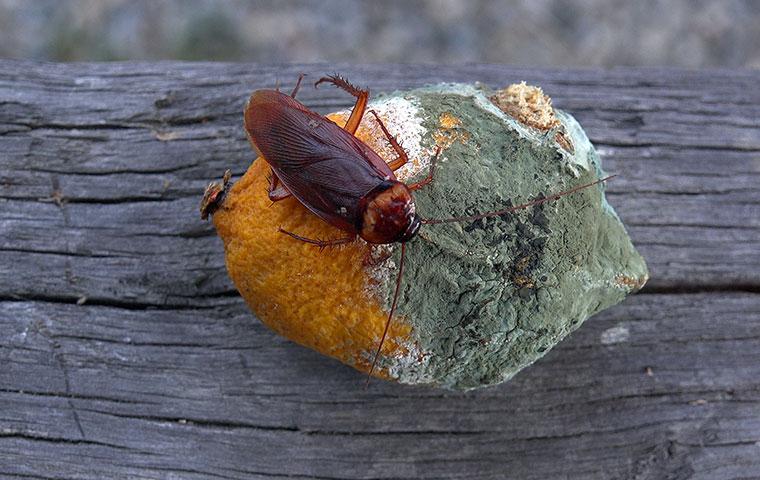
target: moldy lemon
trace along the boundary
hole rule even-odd
[[[526,210],[470,223],[426,226],[408,246],[398,306],[373,375],[402,382],[466,390],[505,381],[544,354],[591,315],[618,302],[645,283],[648,271],[599,185]],[[397,244],[372,245],[357,238],[350,243],[323,249],[280,233],[282,229],[313,240],[345,237],[345,233],[317,217],[292,196],[273,203],[268,197],[270,167],[264,159],[258,157],[239,181],[209,185],[202,206],[203,214],[213,213],[213,222],[224,244],[228,273],[256,317],[280,334],[367,373],[384,329],[394,293],[400,248]],[[407,184],[424,180],[436,150],[441,149],[434,181],[415,193],[417,210],[423,218],[446,218],[496,210],[597,180],[602,176],[600,161],[582,129],[570,115],[552,107],[550,99],[537,88],[522,84],[495,91],[472,85],[444,84],[384,96],[368,104],[409,154],[410,161],[394,174]],[[355,135],[389,163],[397,156],[373,116],[365,115]],[[350,112],[338,112],[327,117],[343,127]]]

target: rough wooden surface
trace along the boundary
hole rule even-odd
[[[171,63],[61,65],[0,61],[0,478],[65,479],[137,478],[238,479],[286,477],[319,479],[462,478],[569,479],[760,478],[760,72],[647,70],[532,70],[493,66],[281,66]],[[273,335],[248,313],[225,274],[221,244],[208,224],[199,222],[197,208],[202,187],[229,167],[239,176],[253,158],[241,128],[241,106],[251,90],[281,82],[289,86],[301,70],[315,77],[336,70],[377,92],[441,81],[480,81],[495,87],[522,80],[542,85],[558,106],[575,114],[600,152],[607,170],[621,175],[609,184],[609,197],[650,265],[652,280],[644,292],[594,318],[533,367],[508,384],[465,395],[375,382],[364,392],[359,373]],[[335,89],[306,89],[300,100],[322,112],[350,105],[350,98]]]

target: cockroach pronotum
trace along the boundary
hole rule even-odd
[[[280,228],[280,232],[298,240],[323,248],[352,242],[358,236],[370,244],[401,243],[401,253],[391,308],[367,378],[368,383],[375,368],[397,305],[404,267],[405,244],[416,236],[422,224],[428,225],[455,222],[467,222],[498,216],[547,202],[606,181],[612,176],[515,206],[481,214],[443,219],[422,219],[416,211],[413,192],[432,182],[440,147],[436,150],[427,176],[419,182],[408,184],[398,181],[394,173],[409,160],[407,154],[388,130],[375,111],[369,110],[398,157],[388,163],[355,135],[367,107],[370,91],[357,88],[338,75],[322,77],[314,84],[330,83],[355,97],[356,101],[346,124],[342,127],[325,117],[310,110],[295,99],[304,75],[301,74],[290,96],[278,90],[256,90],[245,105],[244,122],[248,138],[271,168],[268,191],[269,198],[274,202],[293,196],[305,207],[323,220],[346,233],[346,236],[329,240],[311,239]]]

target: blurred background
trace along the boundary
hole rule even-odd
[[[368,1],[306,0],[257,1],[227,0],[0,0],[0,57],[58,61],[154,60],[167,59],[277,62],[335,61],[348,62],[428,62],[435,63],[486,62],[533,66],[581,66],[660,65],[691,67],[739,67],[760,68],[760,1],[744,0],[707,1],[689,0],[652,1],[596,0],[531,0],[502,2],[482,0]]]

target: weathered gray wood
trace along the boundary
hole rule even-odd
[[[760,72],[649,70],[532,70],[483,65],[453,67],[310,65],[279,66],[175,63],[63,65],[0,61],[0,386],[0,478],[366,478],[760,478],[760,116]],[[533,367],[508,384],[470,395],[376,383],[365,393],[358,373],[273,335],[248,313],[225,274],[221,245],[208,224],[198,221],[197,206],[203,186],[227,168],[240,175],[253,157],[241,129],[241,107],[249,91],[281,81],[287,86],[302,70],[314,77],[336,69],[377,92],[441,81],[481,81],[495,87],[523,79],[540,85],[585,126],[610,171],[621,175],[609,185],[609,197],[651,266],[652,280],[646,291],[592,320]],[[350,98],[333,89],[306,89],[300,99],[322,112],[349,106]]]
[[[471,394],[458,394],[378,383],[365,393],[357,372],[279,338],[256,322],[241,305],[182,311],[126,310],[114,307],[65,305],[46,302],[5,302],[1,315],[0,426],[0,473],[57,478],[162,478],[173,472],[184,478],[255,478],[287,474],[307,478],[557,478],[755,478],[760,471],[760,303],[758,294],[706,294],[682,295],[644,294],[629,299],[624,305],[596,317],[540,362],[506,385]]]

